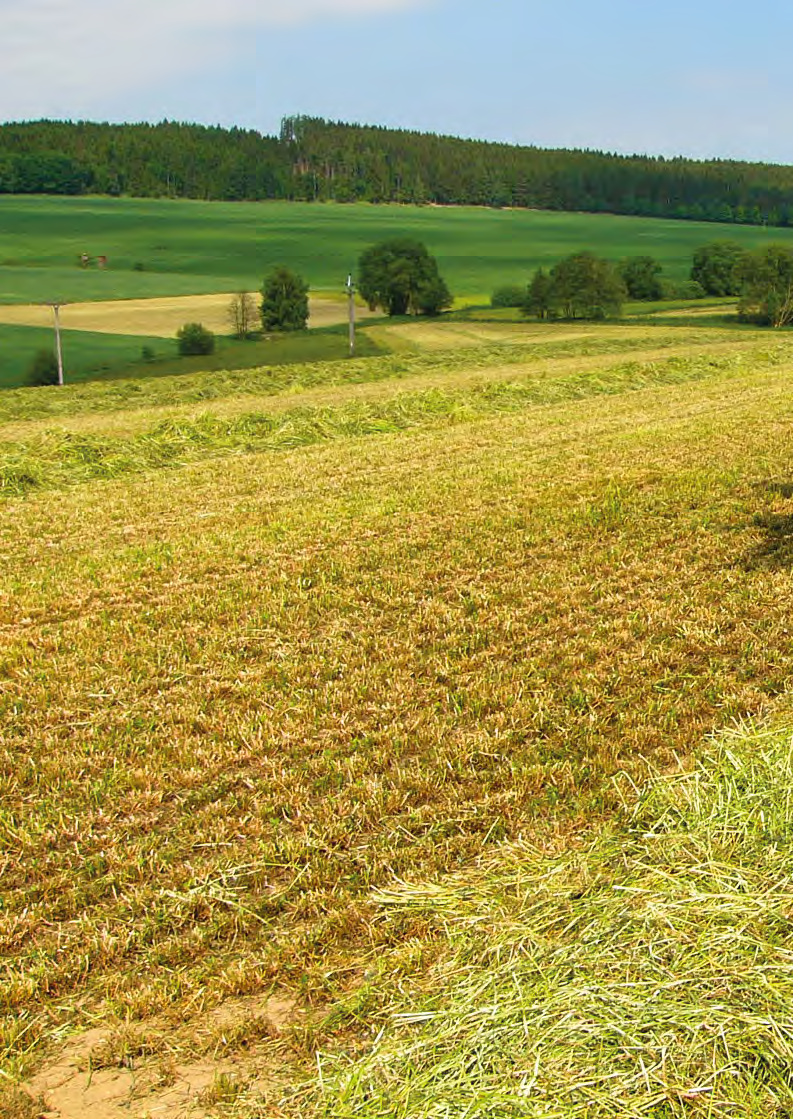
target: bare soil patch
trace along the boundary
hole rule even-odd
[[[301,1015],[292,1001],[287,998],[254,996],[229,1000],[191,1024],[196,1048],[203,1051],[200,1056],[180,1054],[177,1037],[160,1031],[94,1028],[73,1036],[58,1054],[22,1085],[22,1094],[31,1100],[33,1112],[45,1119],[155,1119],[195,1119],[216,1114],[216,1105],[244,1096],[250,1100],[263,1100],[280,1094],[288,1064],[279,1057],[279,1038]]]

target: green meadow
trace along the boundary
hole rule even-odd
[[[657,258],[670,278],[685,279],[694,249],[707,241],[726,237],[750,246],[793,239],[793,231],[601,215],[460,208],[289,203],[230,203],[131,199],[19,197],[0,197],[0,302],[79,301],[235,290],[240,285],[256,290],[272,265],[284,263],[303,274],[313,288],[340,292],[362,249],[381,239],[399,234],[425,240],[456,296],[486,299],[498,283],[525,282],[530,271],[584,247],[613,259],[647,252]],[[80,253],[108,256],[106,272],[77,267]]]
[[[149,378],[200,371],[246,369],[251,367],[317,360],[341,360],[348,355],[348,340],[346,330],[325,328],[298,335],[284,335],[265,341],[258,340],[240,341],[225,337],[219,339],[215,353],[207,358],[182,357],[178,355],[176,341],[157,336],[117,335],[80,330],[62,330],[62,345],[69,383],[134,377]],[[0,388],[7,389],[24,385],[26,373],[37,351],[53,347],[53,331],[46,328],[0,324]],[[362,331],[357,344],[359,354],[375,354],[380,348]],[[144,346],[150,351],[144,358]]]
[[[343,285],[363,249],[379,239],[396,235],[420,237],[437,257],[452,290],[463,304],[486,304],[492,291],[502,283],[525,283],[533,270],[584,246],[613,259],[646,252],[658,258],[668,279],[686,279],[695,247],[715,238],[728,236],[749,246],[793,238],[791,231],[597,215],[459,208],[287,203],[209,203],[163,200],[2,196],[0,204],[0,305],[120,300],[209,294],[245,288],[257,292],[268,269],[282,262],[303,274],[315,291],[342,295]],[[64,333],[67,372],[72,379],[196,371],[196,362],[177,362],[173,342],[153,336],[101,334],[82,329]],[[333,333],[244,350],[224,339],[213,368],[328,359],[345,354],[344,340]],[[21,385],[34,353],[52,342],[48,330],[0,323],[0,388]],[[107,269],[79,267],[82,252],[108,258]],[[140,362],[143,345],[158,355],[154,365]],[[369,353],[376,349],[362,332],[360,345]]]
[[[162,339],[103,334],[85,331],[64,331],[62,335],[63,349],[68,361],[69,378],[75,381],[100,377],[110,371],[140,362],[142,347],[148,345],[155,354],[176,356],[176,344]],[[52,349],[54,344],[53,331],[44,327],[34,327],[0,324],[0,388],[7,388],[22,385],[31,362],[37,352],[44,349]]]

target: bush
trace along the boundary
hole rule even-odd
[[[180,355],[207,355],[213,353],[215,349],[215,335],[200,323],[186,323],[177,331],[178,348]]]
[[[59,383],[57,358],[54,352],[49,350],[40,350],[35,355],[28,368],[26,379],[27,384],[31,386],[42,386],[55,385]]]
[[[501,286],[494,291],[491,296],[491,307],[496,308],[519,308],[524,306],[526,301],[526,289],[517,284],[510,284]]]
[[[663,281],[662,286],[662,298],[668,300],[693,300],[704,298],[706,293],[701,284],[693,280],[686,280],[682,281]]]

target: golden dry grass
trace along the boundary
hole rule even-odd
[[[67,304],[60,310],[61,324],[64,329],[134,336],[172,338],[185,322],[198,321],[213,332],[223,335],[232,333],[229,315],[229,305],[234,293],[223,292],[217,294],[118,300]],[[0,323],[30,326],[52,326],[52,312],[49,307],[33,304],[18,305],[0,305]],[[335,325],[347,321],[347,305],[343,299],[323,296],[310,299],[310,327],[318,327]],[[366,307],[359,307],[356,313],[361,320],[372,316]]]
[[[0,506],[2,664],[0,668],[0,824],[5,852],[0,936],[6,968],[2,992],[6,1068],[20,1070],[66,1025],[184,1021],[187,1050],[191,1018],[227,998],[286,988],[305,1006],[330,1001],[353,986],[384,943],[413,936],[431,954],[434,941],[423,921],[374,921],[369,891],[404,876],[432,879],[465,866],[495,840],[548,830],[570,835],[613,806],[608,778],[621,766],[637,775],[694,749],[705,731],[773,703],[793,671],[790,637],[793,360],[761,333],[720,337],[730,361],[703,359],[693,380],[546,404],[526,402],[511,412],[432,415],[414,429],[260,453],[247,451],[11,500]],[[104,433],[120,439],[140,423],[140,412],[121,409]],[[320,390],[324,407],[348,407],[350,386]],[[397,396],[404,386],[386,384],[352,391]],[[295,1054],[310,1055],[312,1041],[295,1037]],[[460,401],[476,389],[462,377]]]
[[[416,322],[386,323],[368,328],[369,336],[392,352],[443,351],[451,347],[480,346],[491,343],[546,344],[550,333],[556,342],[578,340],[602,336],[592,324],[566,325],[549,329],[548,325],[530,322],[510,323],[467,321],[420,320]],[[606,327],[611,330],[620,328]]]

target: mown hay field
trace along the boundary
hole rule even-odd
[[[364,1060],[398,994],[424,982],[434,1008],[444,959],[458,958],[431,911],[432,884],[457,896],[482,857],[498,864],[500,843],[526,842],[554,852],[572,849],[624,810],[624,784],[689,764],[709,731],[777,709],[793,668],[791,636],[793,344],[776,332],[643,325],[580,330],[549,326],[542,346],[505,341],[432,350],[344,363],[4,393],[0,425],[2,808],[2,1055],[7,1077],[30,1078],[77,1029],[105,1031],[89,1066],[145,1069],[248,1052],[245,1086],[218,1080],[201,1104],[206,1113],[347,1115],[374,1098],[382,1115],[435,1115],[426,1079],[401,1097],[393,1086],[393,1063],[349,1077],[344,1060]],[[286,1028],[243,1015],[231,1029],[206,1026],[220,1007],[249,999],[280,1000],[294,1009]],[[431,901],[382,909],[382,894],[399,882],[424,883]],[[468,1095],[457,1093],[443,1114],[479,1114]],[[125,1113],[143,1115],[152,1100],[141,1090]],[[464,1045],[459,1057],[469,1081],[478,1074]],[[460,920],[476,922],[476,896]]]

